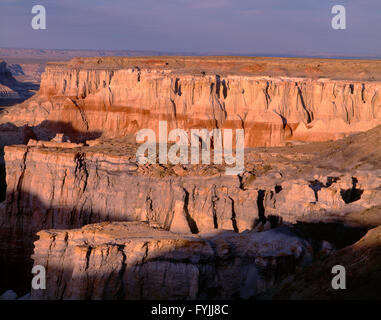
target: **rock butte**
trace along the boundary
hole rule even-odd
[[[150,58],[78,58],[66,63],[50,63],[43,76],[39,93],[21,104],[4,110],[0,117],[0,134],[6,170],[2,190],[4,200],[0,205],[0,290],[14,289],[20,294],[27,293],[32,264],[48,265],[48,291],[32,293],[32,298],[89,299],[248,298],[267,293],[285,277],[333,251],[355,243],[370,229],[381,224],[378,205],[381,199],[381,153],[376,147],[381,139],[380,110],[378,61],[209,57],[205,58]],[[159,119],[167,120],[174,127],[195,128],[200,127],[245,128],[247,147],[252,146],[245,154],[245,172],[239,176],[224,176],[224,165],[139,165],[135,160],[136,145],[133,133],[142,128],[155,128]],[[322,141],[373,128],[335,141]],[[294,140],[321,141],[298,144]]]

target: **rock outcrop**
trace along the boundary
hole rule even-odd
[[[287,140],[316,141],[335,140],[351,133],[368,130],[381,123],[381,98],[379,91],[381,84],[369,71],[366,64],[344,61],[341,67],[331,61],[307,61],[305,70],[293,66],[294,60],[276,62],[270,59],[259,61],[263,68],[255,68],[258,64],[256,59],[206,58],[163,58],[157,59],[139,58],[99,58],[75,59],[67,63],[49,63],[43,76],[38,96],[24,104],[8,111],[1,120],[33,127],[39,139],[46,139],[46,130],[71,134],[76,131],[80,140],[81,134],[98,133],[108,137],[116,137],[135,133],[144,127],[158,131],[158,119],[169,121],[169,129],[178,128],[187,130],[193,128],[245,128],[245,147],[284,145]],[[349,78],[345,69],[351,66],[360,73]],[[315,64],[319,65],[317,74],[311,77],[308,66]],[[277,73],[271,72],[271,66],[287,71]]]
[[[229,231],[193,236],[186,236],[151,228],[147,224],[131,222],[91,224],[77,230],[46,230],[38,233],[39,239],[35,244],[34,263],[45,267],[47,279],[46,290],[32,290],[32,299],[216,299],[247,298],[252,297],[270,288],[281,279],[312,260],[315,252],[309,242],[300,238],[287,228],[279,228],[264,232],[246,232],[239,234]]]
[[[180,229],[195,233],[216,229],[228,229],[240,232],[253,227],[258,219],[265,222],[267,216],[277,216],[287,223],[294,223],[299,220],[310,221],[333,218],[345,220],[349,214],[365,210],[379,204],[381,179],[380,163],[381,154],[374,152],[373,145],[380,135],[381,126],[367,133],[333,143],[312,144],[274,149],[256,149],[248,151],[245,156],[245,172],[238,176],[225,176],[224,165],[139,165],[136,160],[136,145],[132,138],[101,140],[91,146],[67,142],[47,142],[30,140],[27,146],[9,146],[5,148],[7,196],[4,205],[6,212],[2,219],[8,216],[11,225],[24,224],[23,229],[33,234],[40,229],[53,228],[81,227],[86,224],[104,221],[151,221],[168,230]],[[350,151],[363,146],[361,154],[362,158],[372,157],[373,164],[359,161],[357,154]],[[345,161],[345,167],[336,166],[339,161]]]
[[[73,144],[52,142],[34,145],[33,139],[28,146],[18,146],[6,147],[7,195],[0,220],[0,238],[4,245],[0,246],[0,254],[13,273],[16,264],[25,271],[17,272],[24,274],[31,264],[30,256],[33,251],[33,242],[38,231],[49,228],[73,228],[100,221],[151,221],[168,230],[192,233],[220,228],[238,231],[252,228],[257,218],[256,190],[245,192],[239,188],[239,180],[220,176],[177,176],[173,170],[162,168],[158,165],[152,168],[138,167],[135,161],[130,160],[135,154],[125,154],[129,144],[124,144],[110,153],[104,153],[104,146],[84,147],[73,148]]]
[[[40,86],[30,83],[23,83],[16,80],[13,76],[6,62],[0,60],[0,109],[5,106],[13,105],[21,102],[32,96],[38,88]]]
[[[380,290],[381,280],[380,268],[381,262],[381,226],[371,230],[360,240],[352,245],[337,251],[331,255],[316,261],[311,265],[300,270],[297,275],[290,276],[278,287],[271,290],[260,298],[264,299],[277,299],[310,300],[314,299],[323,300],[373,300],[381,298]],[[334,290],[330,280],[336,275],[332,273],[332,268],[339,265],[345,268],[346,290]],[[380,208],[377,213],[380,214]]]
[[[10,146],[4,148],[7,174],[7,191],[6,200],[2,205],[2,213],[0,222],[1,256],[6,257],[11,273],[19,268],[30,277],[24,270],[31,267],[31,257],[36,232],[45,229],[57,229],[78,228],[88,224],[106,221],[146,221],[173,232],[196,234],[216,229],[240,232],[245,230],[273,228],[283,224],[308,224],[310,232],[317,234],[320,239],[329,241],[341,247],[352,243],[360,238],[363,230],[379,224],[379,219],[365,219],[359,214],[380,204],[381,166],[381,154],[374,151],[373,145],[379,139],[381,128],[377,128],[369,132],[335,142],[269,149],[254,149],[246,153],[245,172],[239,176],[225,176],[223,166],[181,165],[138,165],[135,158],[137,144],[131,139],[100,140],[90,146],[66,142],[36,142],[32,139],[28,145]],[[336,224],[356,229],[348,238]],[[340,232],[342,241],[332,236],[332,230]],[[315,223],[331,224],[328,228],[320,226]],[[353,151],[361,148],[361,158]],[[373,161],[360,162],[369,157]]]
[[[0,175],[1,196],[3,201],[0,205],[0,291],[12,289],[20,295],[29,292],[32,263],[49,267],[49,291],[31,293],[34,298],[96,299],[179,298],[250,298],[269,289],[284,275],[311,260],[321,247],[325,253],[351,245],[363,236],[367,230],[381,224],[378,211],[381,200],[381,153],[376,147],[381,137],[381,126],[337,141],[331,141],[355,132],[367,130],[381,123],[380,76],[361,62],[344,62],[336,74],[337,62],[325,61],[313,76],[306,73],[316,61],[307,60],[305,65],[288,60],[277,62],[273,60],[221,58],[171,58],[153,59],[98,58],[94,59],[75,59],[70,62],[48,64],[39,93],[22,104],[5,109],[0,117],[0,147],[4,147],[4,170]],[[133,134],[142,127],[157,130],[158,120],[167,120],[169,128],[245,128],[245,147],[245,157],[244,172],[234,176],[225,175],[226,164],[196,165],[138,164],[136,157],[137,144]],[[348,68],[353,65],[358,74],[348,79]],[[265,148],[256,146],[280,146],[275,148]],[[166,285],[153,287],[158,282]]]

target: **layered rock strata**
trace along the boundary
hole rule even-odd
[[[164,229],[182,233],[195,234],[216,229],[240,232],[250,230],[266,223],[276,228],[279,224],[302,224],[304,230],[305,224],[312,224],[312,231],[322,240],[336,241],[339,247],[347,245],[361,237],[361,230],[348,239],[341,233],[342,241],[336,239],[332,231],[342,232],[334,224],[339,224],[365,229],[379,224],[379,220],[358,215],[380,203],[381,174],[380,169],[380,154],[374,152],[373,145],[380,137],[379,127],[370,132],[333,143],[311,144],[273,149],[255,149],[246,153],[245,172],[239,176],[226,176],[224,166],[138,165],[135,156],[137,144],[130,139],[99,140],[88,146],[66,142],[36,142],[31,140],[28,146],[18,146],[6,147],[5,154],[7,168],[7,196],[2,208],[0,233],[2,241],[1,254],[7,261],[12,271],[17,264],[22,270],[31,266],[30,254],[34,251],[32,244],[38,231],[53,228],[77,228],[87,224],[105,221],[147,221]],[[334,226],[317,232],[313,224],[323,222]],[[361,157],[354,150],[361,148]]]
[[[381,85],[377,74],[373,75],[366,64],[346,60],[340,66],[330,61],[308,61],[296,68],[293,60],[280,60],[276,63],[270,59],[265,62],[254,59],[206,58],[172,58],[150,59],[123,58],[75,59],[67,63],[49,63],[42,77],[41,87],[38,96],[24,104],[9,110],[2,117],[2,121],[33,127],[38,138],[45,138],[53,131],[76,135],[78,139],[100,135],[114,137],[137,133],[138,129],[147,128],[158,131],[158,120],[168,120],[170,129],[177,128],[188,130],[194,128],[245,128],[245,147],[284,145],[287,140],[320,141],[339,138],[354,132],[365,131],[381,123],[381,98],[379,91]],[[349,77],[345,70],[351,66],[360,72],[357,76]],[[287,70],[282,72],[269,71],[271,65],[281,70]],[[307,71],[313,67],[317,68],[317,73]]]
[[[298,144],[294,141],[336,139],[354,132],[366,130],[380,123],[379,75],[360,62],[343,62],[339,73],[335,74],[335,62],[325,62],[316,69],[316,76],[307,78],[301,64],[281,60],[275,69],[274,62],[255,59],[208,58],[203,60],[186,58],[140,59],[76,59],[67,63],[55,63],[48,65],[39,94],[20,105],[4,110],[0,118],[0,144],[5,147],[6,181],[0,182],[3,201],[0,205],[0,290],[15,289],[18,294],[25,294],[31,276],[33,241],[36,245],[34,258],[39,264],[56,266],[58,271],[49,281],[52,289],[42,298],[167,298],[173,295],[184,298],[214,297],[252,297],[275,283],[257,274],[260,252],[247,254],[246,242],[265,250],[259,231],[277,240],[282,225],[295,225],[295,230],[313,243],[326,240],[341,248],[358,240],[368,229],[381,224],[377,209],[381,199],[381,154],[377,148],[381,134],[381,127],[334,142]],[[275,148],[252,148],[245,151],[245,170],[241,175],[225,176],[225,165],[139,165],[135,158],[137,145],[133,133],[142,128],[157,129],[158,120],[167,120],[169,128],[245,128],[245,146],[282,146]],[[213,278],[210,270],[222,274],[219,264],[240,274],[255,274],[248,285],[239,277],[237,288]],[[104,224],[73,231],[67,230],[104,221],[143,221],[166,231],[153,230],[138,223],[131,229],[127,222],[113,225],[126,236],[119,240]],[[131,242],[139,255],[143,241],[156,248],[151,253],[159,259],[151,264],[128,255]],[[167,284],[162,288],[152,288],[151,267],[161,270],[157,278]],[[227,248],[235,252],[232,256],[220,255],[215,248],[223,237]],[[166,260],[161,238],[169,239],[168,250],[175,250],[173,262]],[[274,252],[276,266],[283,265],[282,250]],[[172,270],[180,278],[173,282],[164,275]],[[348,79],[347,70],[351,65],[359,73]],[[141,234],[136,238],[139,229],[156,237],[148,240]],[[177,243],[184,243],[196,252],[184,252]],[[310,74],[315,61],[307,61],[304,66]],[[297,263],[287,250],[287,259],[294,268]],[[203,236],[211,230],[221,232],[220,236]],[[110,279],[120,290],[112,290],[105,279]],[[275,267],[269,278],[284,274]],[[47,229],[66,229],[59,231],[42,231],[37,242],[36,232]],[[93,287],[88,280],[91,275],[97,285]],[[124,278],[126,274],[133,277],[131,284]],[[269,72],[266,63],[277,71]],[[96,269],[103,270],[105,275],[95,273]],[[126,263],[133,269],[127,272]],[[67,255],[61,248],[68,247]],[[304,250],[308,245],[299,243]],[[104,240],[111,241],[111,248]],[[74,273],[75,281],[69,279]]]
[[[0,110],[3,107],[13,105],[21,102],[34,95],[34,93],[38,90],[39,86],[28,82],[23,83],[18,81],[14,78],[10,69],[6,62],[0,60]]]
[[[4,148],[7,174],[7,198],[3,205],[6,209],[5,217],[23,220],[24,228],[32,233],[44,228],[79,227],[86,224],[108,220],[129,220],[152,221],[169,231],[173,221],[182,222],[182,231],[194,233],[217,229],[241,231],[252,228],[257,220],[270,215],[276,215],[285,222],[294,223],[299,220],[309,220],[333,217],[345,219],[348,214],[364,210],[376,205],[380,199],[381,172],[378,164],[362,163],[357,160],[357,155],[348,158],[346,167],[335,166],[342,156],[339,147],[349,152],[365,139],[377,139],[380,131],[380,126],[371,132],[375,135],[366,134],[355,139],[349,138],[336,144],[308,145],[275,149],[255,149],[246,153],[245,172],[238,176],[226,176],[224,165],[139,165],[135,158],[137,145],[129,139],[107,140],[91,146],[66,142],[36,142],[32,139],[27,146],[19,145]],[[369,147],[368,152],[376,162],[379,157]],[[325,154],[331,153],[330,164]],[[366,159],[367,155],[364,149],[362,156]],[[321,148],[313,153],[308,150]],[[19,225],[15,220],[9,224]]]
[[[34,263],[45,267],[47,277],[46,290],[32,290],[32,299],[192,299],[215,299],[250,298],[270,288],[281,279],[312,260],[314,252],[310,243],[300,238],[287,228],[280,228],[264,232],[247,232],[240,234],[229,231],[193,236],[186,236],[151,228],[145,224],[133,222],[95,224],[73,230],[46,230],[38,233],[39,239],[35,244],[35,250],[33,255]]]

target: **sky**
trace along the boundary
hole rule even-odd
[[[212,54],[295,55],[317,56],[322,55],[369,56],[381,56],[381,0],[155,0],[0,0],[0,47],[51,49],[144,50],[152,51],[202,53]],[[36,4],[45,6],[47,15],[47,30],[33,30],[31,23],[33,16],[31,9]],[[346,30],[334,30],[331,25],[331,21],[334,16],[331,12],[333,5],[343,5],[346,9]]]

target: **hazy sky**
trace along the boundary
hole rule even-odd
[[[364,55],[381,56],[381,0],[375,0],[156,0],[0,0],[0,47],[75,49],[119,49],[150,50],[180,52],[201,52],[256,54],[266,53],[279,55],[296,54],[316,55],[324,53],[333,54]],[[331,8],[336,4],[345,5],[347,12],[347,29],[338,31],[331,28]],[[32,15],[31,10],[34,4],[45,5],[47,12],[47,30],[33,30],[31,26]]]

